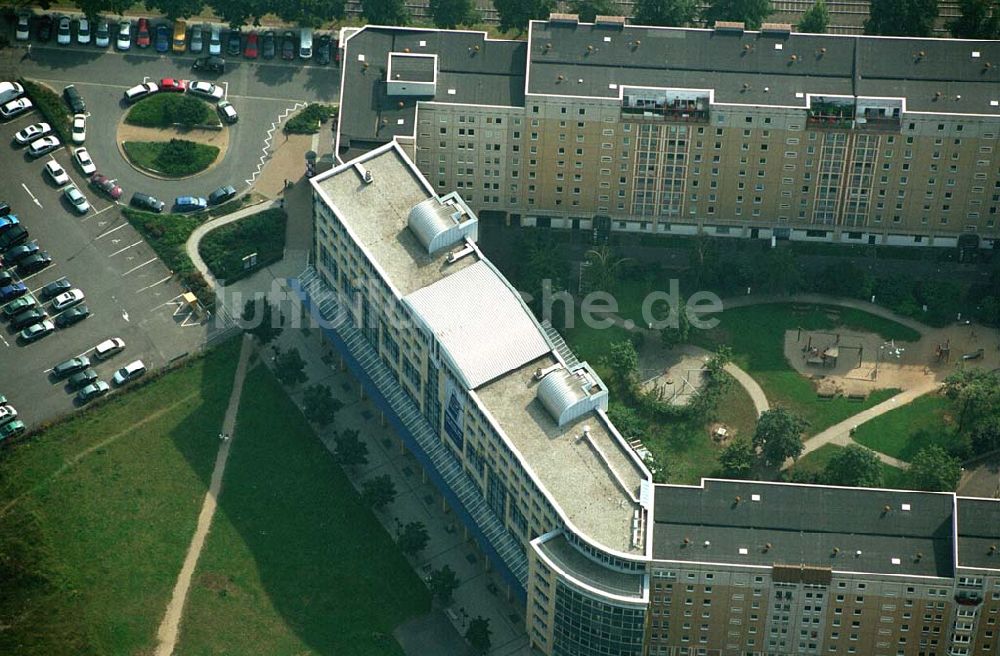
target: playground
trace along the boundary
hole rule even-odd
[[[639,350],[639,378],[642,391],[655,393],[665,402],[679,406],[687,405],[705,382],[705,364],[711,356],[696,349],[680,346],[673,349],[667,349],[658,338],[647,338]]]

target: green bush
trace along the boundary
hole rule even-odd
[[[338,108],[333,105],[311,104],[299,112],[286,121],[283,129],[285,133],[292,134],[316,134],[319,130],[319,125],[337,116]]]
[[[146,127],[168,127],[178,124],[185,127],[191,127],[208,124],[219,124],[214,113],[206,102],[192,96],[168,94],[159,94],[144,99],[135,104],[129,111],[125,120],[128,124]]]
[[[124,142],[123,146],[126,154],[132,163],[139,167],[167,177],[182,177],[195,174],[208,168],[219,155],[219,147],[172,138],[169,142]]]
[[[47,87],[32,81],[23,78],[19,80],[25,90],[25,94],[30,98],[35,106],[52,128],[63,144],[71,144],[71,124],[68,110],[61,97],[56,93]]]
[[[201,241],[199,251],[206,264],[218,280],[225,280],[228,284],[252,274],[257,270],[278,261],[283,257],[286,233],[286,215],[283,209],[271,209],[246,217],[208,233]],[[254,252],[258,253],[256,267],[250,270],[243,270],[243,257]]]

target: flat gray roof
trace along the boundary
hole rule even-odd
[[[958,502],[958,547],[959,566],[964,567],[994,570],[994,575],[1000,575],[1000,499],[972,498],[959,497]]]
[[[327,195],[339,212],[341,219],[385,274],[389,281],[403,296],[433,283],[476,262],[479,256],[474,252],[449,265],[447,258],[450,248],[431,256],[408,227],[409,212],[414,205],[434,195],[421,181],[417,173],[395,146],[368,156],[361,163],[372,173],[373,181],[367,185],[355,166],[343,165],[311,180],[312,184]]]
[[[644,573],[627,573],[611,569],[590,559],[568,542],[565,534],[561,533],[539,544],[539,549],[557,566],[581,582],[609,593],[624,596],[643,597]]]
[[[715,89],[715,102],[748,104],[805,106],[805,98],[795,94],[906,97],[909,111],[1000,115],[1000,107],[992,107],[989,101],[1000,99],[1000,42],[804,34],[781,35],[761,32],[719,33],[709,29],[661,28],[629,25],[623,29],[602,26],[534,21],[531,26],[529,93],[617,98],[621,86]]]
[[[569,519],[585,536],[608,548],[627,553],[639,553],[632,546],[632,518],[638,506],[619,484],[608,463],[624,482],[631,494],[638,498],[643,473],[614,437],[595,411],[559,427],[537,397],[538,382],[533,377],[535,370],[556,364],[557,360],[550,354],[512,371],[475,391],[482,404],[495,419],[542,484]],[[581,437],[585,426],[589,426],[592,440],[600,447],[600,454]]]
[[[658,485],[655,490],[654,511],[653,558],[660,560],[721,563],[737,565],[810,565],[840,571],[946,577],[953,577],[953,498],[952,494],[704,479],[701,487]]]

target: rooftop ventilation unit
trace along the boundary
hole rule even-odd
[[[448,197],[441,199],[434,197],[420,202],[411,209],[408,218],[408,226],[430,255],[462,241],[467,237],[474,239],[478,233],[478,222],[476,218]]]
[[[564,13],[551,13],[549,17],[549,22],[555,24],[577,25],[580,21],[578,14]]]
[[[741,21],[716,21],[714,25],[714,29],[716,33],[735,34],[742,34],[745,30],[745,23]]]
[[[475,248],[471,244],[467,244],[466,246],[459,250],[454,252],[449,253],[447,257],[447,261],[449,264],[453,264],[462,258],[474,252]]]
[[[789,36],[792,30],[791,24],[785,23],[772,23],[766,22],[761,25],[760,30],[762,34],[785,37]]]
[[[620,29],[624,29],[626,22],[626,18],[623,16],[606,16],[598,15],[595,19],[595,25],[605,27]]]

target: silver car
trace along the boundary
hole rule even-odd
[[[73,183],[64,188],[64,194],[79,214],[85,214],[91,209],[88,201],[84,195]]]
[[[190,41],[189,42],[189,52],[197,54],[201,53],[204,47],[204,33],[202,27],[196,26],[192,28]]]

